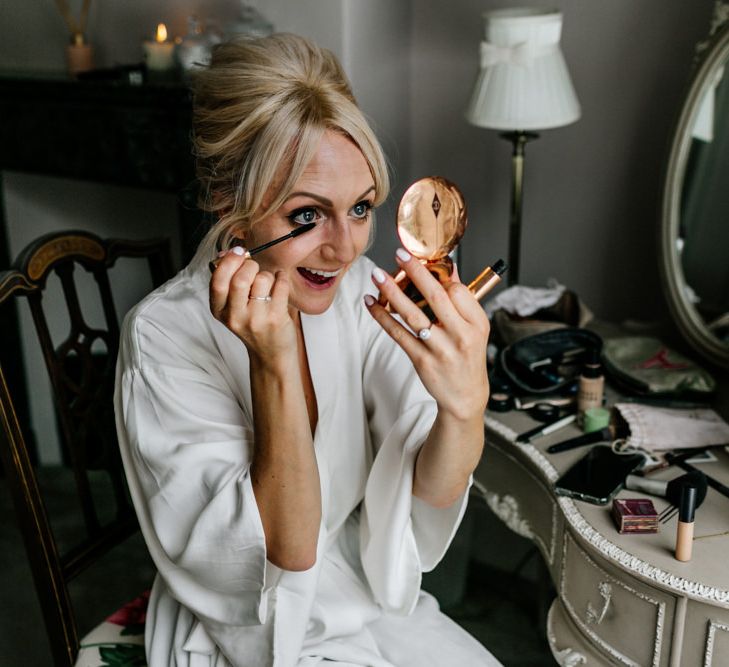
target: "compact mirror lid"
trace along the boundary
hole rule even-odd
[[[403,195],[398,208],[397,219],[397,232],[402,245],[414,256],[422,260],[435,261],[443,258],[455,248],[463,235],[467,224],[467,216],[465,202],[461,192],[455,184],[442,177],[427,177],[414,182]]]

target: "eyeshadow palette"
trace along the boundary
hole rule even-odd
[[[658,532],[658,515],[651,500],[644,498],[630,498],[628,499],[614,499],[612,506],[612,515],[617,529],[619,533],[654,533]]]

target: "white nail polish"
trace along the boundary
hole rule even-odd
[[[236,246],[232,248],[231,252],[237,255],[241,256],[245,254],[245,249],[240,246]]]
[[[407,251],[402,248],[398,248],[396,251],[397,256],[401,261],[406,262],[410,260],[411,256]]]
[[[367,306],[370,307],[375,304],[375,299],[372,295],[368,294],[367,293],[364,297],[364,301]]]
[[[384,271],[378,267],[375,267],[372,271],[372,275],[374,279],[377,283],[384,283],[386,277]]]

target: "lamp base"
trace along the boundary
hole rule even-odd
[[[512,175],[511,208],[509,231],[509,270],[507,274],[507,284],[510,286],[518,283],[519,277],[519,259],[521,239],[521,215],[523,199],[523,180],[525,147],[526,143],[539,137],[538,133],[519,130],[500,133],[500,137],[512,142]]]

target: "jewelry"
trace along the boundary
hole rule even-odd
[[[425,328],[420,329],[417,334],[418,338],[423,341],[427,341],[431,336],[431,331],[432,323],[431,325]]]
[[[266,302],[270,302],[272,299],[271,295],[266,295],[268,296],[249,296],[248,299],[251,300],[261,301]]]

